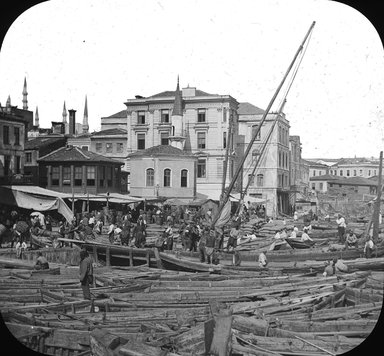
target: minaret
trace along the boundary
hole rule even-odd
[[[67,120],[67,113],[65,101],[64,102],[62,116],[62,121],[64,124],[64,130],[65,134],[68,134],[69,132],[69,126]]]
[[[36,105],[35,120],[35,125],[33,126],[37,126],[35,127],[39,128],[39,119],[38,108]]]
[[[83,122],[82,127],[83,133],[88,133],[89,129],[88,121],[88,117],[87,100],[87,95],[85,98],[85,106],[84,111]]]
[[[27,96],[28,94],[27,89],[27,85],[26,78],[24,78],[24,85],[22,95],[23,93],[23,110],[28,110],[28,103]]]
[[[6,102],[6,107],[8,107],[6,108],[11,107],[11,100],[10,95],[9,95]]]
[[[182,94],[180,90],[179,83],[179,75],[177,81],[177,87],[176,87],[174,103],[171,117],[172,129],[171,135],[169,137],[170,145],[177,148],[183,150],[186,137],[184,136],[183,127],[183,107]]]

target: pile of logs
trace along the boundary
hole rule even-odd
[[[0,309],[3,318],[12,334],[22,343],[30,348],[46,354],[85,355],[203,355],[209,352],[214,355],[277,355],[331,355],[345,352],[359,345],[371,332],[375,326],[381,310],[383,295],[383,272],[360,271],[325,278],[321,275],[283,275],[274,277],[246,271],[223,275],[181,272],[145,267],[95,267],[94,285],[91,289],[92,300],[83,300],[76,267],[59,265],[59,274],[33,273],[25,261],[10,263],[0,272]]]

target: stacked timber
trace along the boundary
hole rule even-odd
[[[104,267],[94,267],[95,282],[91,290],[92,300],[83,300],[78,277],[78,268],[70,266],[60,266],[60,275],[37,275],[17,263],[18,271],[26,271],[30,273],[13,275],[16,268],[3,269],[0,275],[0,309],[7,326],[19,341],[31,348],[49,355],[55,355],[63,351],[66,355],[165,355],[170,356],[226,352],[242,355],[254,354],[259,355],[293,354],[320,355],[341,353],[350,350],[362,342],[374,328],[381,310],[382,300],[383,277],[381,272],[359,271],[338,276],[324,277],[320,274],[304,274],[271,276],[267,274],[244,271],[223,274],[197,273],[157,269],[146,266]]]

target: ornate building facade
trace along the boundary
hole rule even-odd
[[[135,152],[159,145],[171,145],[196,156],[197,160],[196,175],[197,192],[213,199],[219,199],[222,187],[224,161],[227,147],[229,126],[231,121],[233,125],[232,136],[237,137],[237,112],[238,102],[229,95],[210,94],[192,87],[180,89],[178,81],[176,91],[166,91],[147,97],[137,96],[133,99],[127,100],[125,104],[127,108],[125,121],[127,133],[127,151],[128,155]],[[120,114],[101,118],[101,125],[103,129],[121,128],[124,120]],[[231,180],[235,164],[235,157],[230,156],[228,162],[227,181]],[[129,158],[127,158],[127,170],[131,170]]]

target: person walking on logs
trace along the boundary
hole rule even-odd
[[[205,228],[200,239],[198,247],[200,256],[200,262],[204,263],[206,260],[206,247],[207,239],[209,235],[209,227],[205,227]]]
[[[338,226],[338,233],[339,243],[340,243],[344,244],[344,240],[346,227],[346,223],[344,217],[340,214],[338,214],[338,219],[337,217],[336,222]]]
[[[214,228],[210,228],[209,230],[209,234],[207,236],[205,249],[206,261],[208,264],[212,264],[214,255],[215,243],[216,238],[215,236],[215,232]]]
[[[90,285],[92,285],[93,281],[93,269],[92,262],[91,258],[88,253],[84,248],[80,252],[80,260],[79,277],[83,294],[84,299],[86,299],[90,300],[91,298],[90,289]]]

